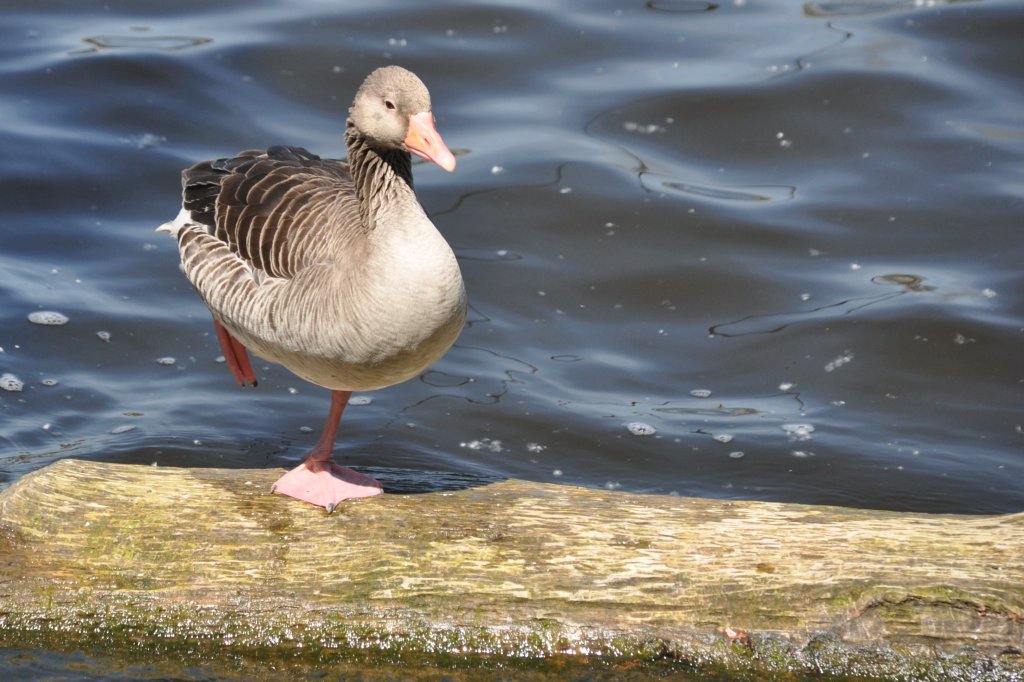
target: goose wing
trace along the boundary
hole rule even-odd
[[[265,151],[245,151],[234,157],[201,162],[182,172],[183,209],[194,223],[205,226],[209,234],[252,269],[272,277],[290,279],[304,267],[323,260],[354,232],[362,231],[360,213],[347,163],[339,160],[324,159],[300,147],[274,146]]]

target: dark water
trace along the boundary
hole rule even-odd
[[[3,3],[0,27],[0,197],[0,370],[24,382],[21,392],[0,391],[0,475],[6,483],[64,456],[147,463],[246,467],[291,465],[315,439],[328,407],[328,394],[275,367],[259,367],[260,388],[240,391],[222,364],[206,310],[179,272],[174,243],[151,229],[177,213],[180,169],[193,161],[275,143],[299,144],[326,155],[344,154],[340,131],[354,89],[371,68],[396,62],[415,70],[431,88],[440,131],[460,159],[455,174],[420,165],[415,176],[420,199],[459,254],[472,302],[471,323],[448,356],[419,380],[376,393],[347,412],[338,453],[351,464],[464,471],[651,493],[773,500],[934,512],[997,513],[1024,510],[1024,236],[1024,5],[1018,2],[734,2],[720,5],[687,0],[570,3],[268,2],[84,3]],[[33,325],[26,316],[38,310],[58,310],[71,320],[64,326]]]
[[[1,392],[3,475],[8,481],[63,456],[193,465],[283,466],[303,453],[327,414],[328,394],[275,367],[260,368],[261,388],[241,392],[221,364],[205,308],[177,270],[174,243],[151,229],[177,212],[179,168],[195,160],[282,141],[342,155],[341,121],[355,87],[374,66],[395,61],[416,70],[432,89],[440,129],[461,158],[456,174],[418,167],[420,198],[460,255],[472,302],[471,323],[452,352],[420,380],[379,392],[346,415],[340,455],[355,464],[460,470],[654,493],[784,500],[925,511],[1006,512],[1024,509],[1022,199],[1024,195],[1024,6],[1009,1],[915,7],[910,3],[742,3],[718,6],[668,1],[647,3],[379,4],[178,3],[170,8],[49,2],[6,10],[3,25],[1,370],[25,382],[22,392]],[[58,310],[71,320],[59,328],[32,324],[26,316],[36,310]],[[632,421],[654,427],[656,435],[632,435]]]

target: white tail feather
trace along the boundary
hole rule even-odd
[[[188,226],[197,224],[192,219],[190,213],[183,207],[176,217],[172,221],[168,221],[156,228],[156,232],[166,232],[177,238],[182,229]]]

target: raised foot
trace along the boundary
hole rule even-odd
[[[310,465],[310,463],[304,462],[294,469],[283,475],[271,488],[272,492],[292,497],[325,508],[330,514],[340,502],[349,499],[369,497],[383,493],[380,484],[372,477],[332,463]]]

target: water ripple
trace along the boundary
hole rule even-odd
[[[978,1],[973,0],[863,0],[861,1],[818,2],[809,2],[804,5],[804,11],[808,16],[821,17],[852,17],[931,8],[954,4],[958,4]]]
[[[644,172],[640,174],[641,182],[645,188],[651,191],[669,190],[689,196],[717,201],[734,202],[763,202],[784,201],[794,199],[796,192],[796,187],[790,186],[757,186],[735,187],[718,187],[686,182],[651,173]]]
[[[145,51],[178,51],[200,46],[213,42],[210,38],[184,36],[150,36],[128,35],[102,35],[83,38],[83,42],[92,46],[78,51],[74,54],[86,54],[104,50],[119,49],[125,49]]]
[[[711,11],[718,9],[719,4],[697,0],[649,0],[645,3],[647,8],[658,11],[672,13],[695,13]]]

